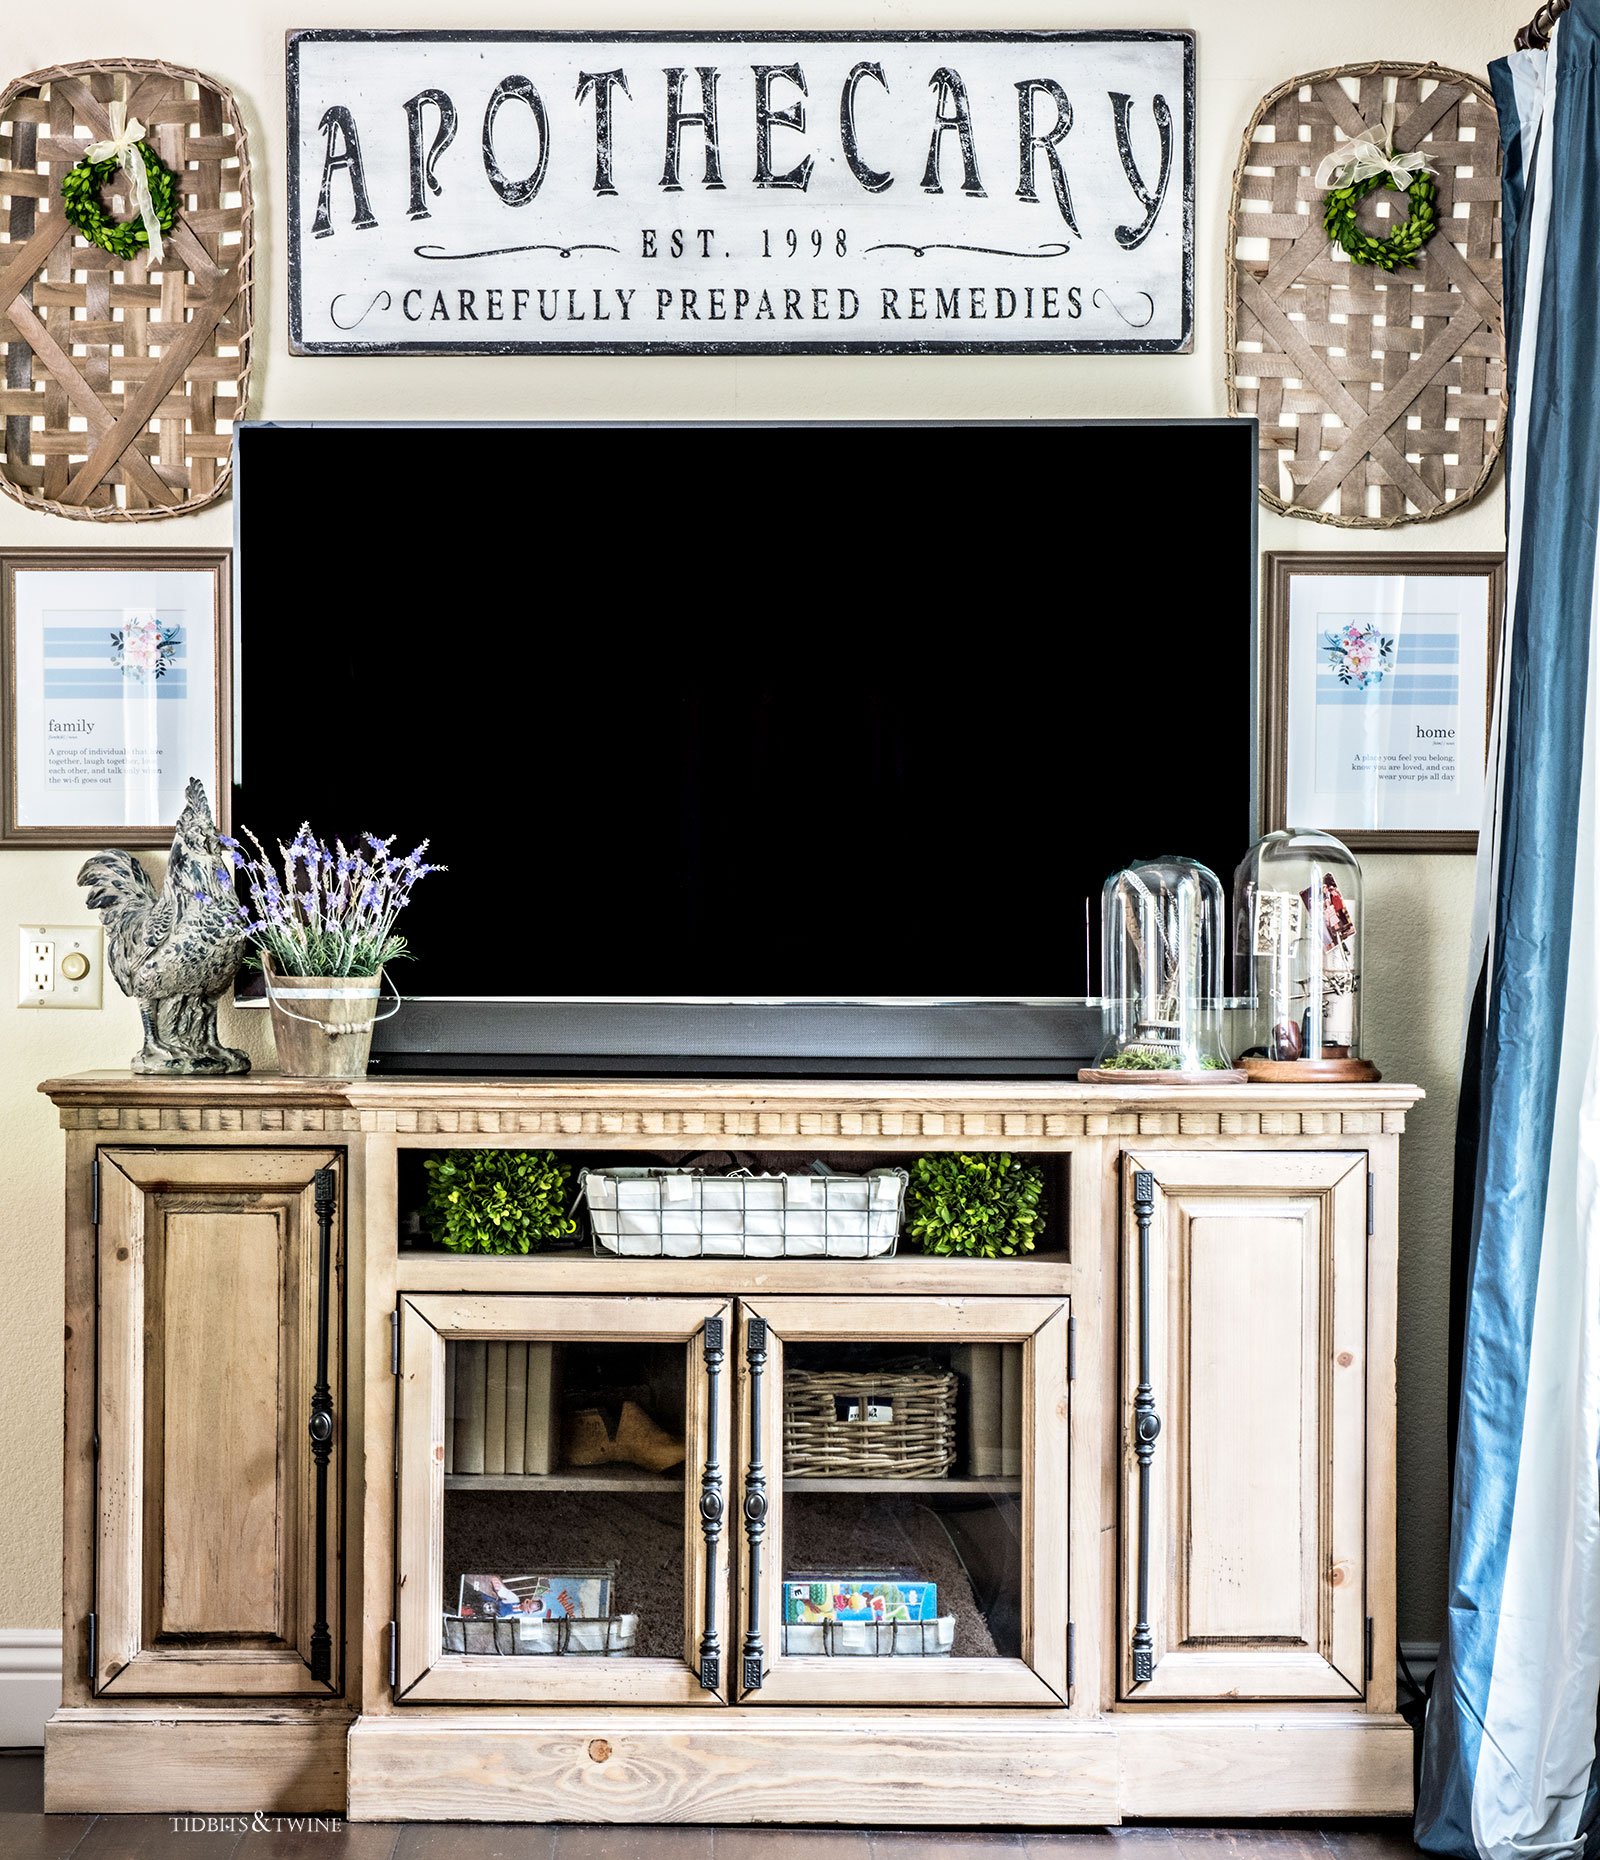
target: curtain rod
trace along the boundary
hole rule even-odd
[[[1517,33],[1514,46],[1520,50],[1543,50],[1547,48],[1557,18],[1569,8],[1572,0],[1546,0],[1536,12],[1532,20]]]

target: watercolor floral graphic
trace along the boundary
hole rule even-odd
[[[1326,635],[1323,648],[1324,655],[1341,684],[1351,688],[1365,690],[1380,684],[1393,663],[1395,650],[1395,638],[1382,634],[1375,623],[1352,621],[1343,628]]]
[[[122,629],[112,631],[113,664],[124,673],[124,678],[142,682],[164,677],[173,665],[178,652],[179,628],[162,628],[154,611],[129,614]]]

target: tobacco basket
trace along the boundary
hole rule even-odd
[[[247,407],[252,341],[253,212],[245,131],[232,93],[196,71],[152,60],[112,59],[40,69],[0,92],[0,420],[0,490],[31,508],[94,521],[139,521],[194,511],[225,493],[231,474],[231,428]],[[77,235],[63,217],[61,183],[89,143],[109,134],[108,103],[120,94],[146,129],[146,141],[178,177],[178,210],[163,264],[118,258]],[[132,216],[125,198],[108,203],[119,219]]]
[[[1254,415],[1260,422],[1260,490],[1263,503],[1287,514],[1345,527],[1387,528],[1459,511],[1485,489],[1504,441],[1505,371],[1501,286],[1500,155],[1496,111],[1484,86],[1467,74],[1433,66],[1373,63],[1324,70],[1287,81],[1263,99],[1244,134],[1228,223],[1229,277],[1226,311],[1229,413]],[[1439,228],[1410,268],[1389,272],[1351,262],[1326,235],[1315,172],[1323,157],[1368,129],[1381,129],[1387,109],[1398,151],[1423,151],[1434,168]],[[1406,211],[1403,195],[1380,188],[1363,211],[1372,217]],[[1377,217],[1370,228],[1381,236],[1399,221]]]

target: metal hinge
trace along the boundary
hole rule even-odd
[[[100,1185],[100,1162],[97,1154],[92,1169],[92,1199],[91,1216],[92,1224],[97,1230],[100,1223],[101,1190]]]
[[[397,1623],[392,1619],[388,1624],[388,1680],[391,1691],[397,1686],[398,1672],[397,1645]]]
[[[1075,1380],[1077,1372],[1077,1329],[1075,1317],[1069,1317],[1067,1335],[1067,1373],[1069,1381]]]
[[[88,1681],[91,1691],[95,1688],[97,1669],[97,1614],[91,1611],[87,1617],[87,1653]]]
[[[1367,1174],[1367,1233],[1369,1237],[1375,1235],[1375,1178],[1373,1173],[1369,1170]]]
[[[400,1372],[400,1338],[398,1310],[392,1310],[389,1315],[391,1334],[391,1358],[390,1362],[391,1374],[398,1376]]]
[[[1070,1693],[1075,1684],[1075,1666],[1076,1662],[1075,1643],[1075,1624],[1070,1621],[1067,1625],[1067,1685]]]
[[[1374,1618],[1369,1616],[1365,1623],[1365,1678],[1370,1684],[1374,1675]]]

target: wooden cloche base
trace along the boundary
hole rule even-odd
[[[1254,1084],[1337,1084],[1372,1083],[1381,1080],[1381,1072],[1369,1061],[1358,1058],[1283,1061],[1252,1057],[1241,1060],[1242,1075]]]

